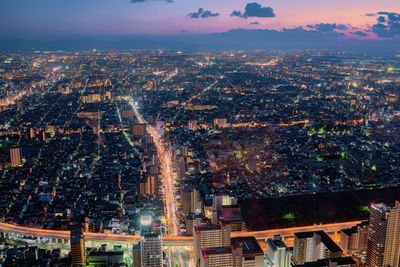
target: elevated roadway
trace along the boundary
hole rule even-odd
[[[351,221],[348,222],[325,224],[278,229],[246,232],[235,232],[231,233],[231,237],[242,237],[253,236],[258,240],[264,240],[278,234],[285,238],[292,238],[295,232],[318,231],[324,231],[328,233],[337,233],[343,229],[350,228],[362,222],[363,221]],[[37,238],[40,240],[44,240],[48,239],[53,240],[64,240],[61,242],[69,242],[70,232],[68,231],[49,230],[20,226],[0,222],[0,232],[19,238]],[[136,243],[140,241],[140,235],[111,234],[107,233],[97,233],[85,232],[84,235],[86,240],[108,243],[107,242],[119,243],[117,242],[126,243]],[[193,237],[181,236],[165,236],[162,243],[166,246],[193,246]]]

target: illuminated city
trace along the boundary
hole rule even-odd
[[[20,1],[4,0],[0,5],[4,11],[0,32],[0,266],[185,267],[399,267],[400,261],[400,12],[397,0],[383,0],[379,3],[337,0],[331,3],[314,0],[298,3],[233,0],[210,1],[150,0]],[[346,10],[338,10],[339,5],[346,6]]]

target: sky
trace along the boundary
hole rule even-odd
[[[261,33],[275,33],[275,31],[288,35],[290,30],[301,29],[305,36],[311,34],[320,34],[321,38],[333,38],[367,40],[398,40],[400,33],[400,4],[398,0],[218,0],[0,0],[0,38],[54,38],[100,36],[183,36],[200,34],[227,33],[233,30],[241,29]],[[301,34],[297,30],[296,39]]]

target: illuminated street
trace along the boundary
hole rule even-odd
[[[165,190],[165,194],[163,198],[165,204],[167,221],[168,225],[168,234],[171,236],[175,236],[179,235],[179,220],[176,213],[177,211],[175,204],[175,199],[174,182],[173,178],[171,157],[168,148],[166,148],[159,135],[155,128],[149,124],[147,124],[147,130],[151,137],[152,137],[157,149],[157,153],[161,164],[161,170],[163,178],[162,183]],[[143,117],[140,113],[133,100],[131,98],[130,103],[134,110],[136,117],[140,123],[146,123]]]

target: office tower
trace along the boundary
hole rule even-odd
[[[187,186],[182,189],[181,190],[180,197],[181,195],[182,213],[185,215],[189,215],[192,211],[192,207],[191,209],[192,203],[192,201],[191,192],[193,188],[192,186]]]
[[[390,207],[380,203],[378,204],[374,204],[371,206],[370,219],[368,239],[368,243],[367,254],[366,262],[369,267],[382,267],[383,263],[384,247],[385,243],[387,226],[387,215],[390,211]]]
[[[202,209],[202,203],[199,192],[195,187],[191,186],[185,186],[180,192],[182,209],[182,213],[185,215],[190,215],[188,214],[200,213]]]
[[[131,129],[132,133],[133,136],[137,137],[141,137],[145,135],[146,133],[146,124],[137,124],[133,125]]]
[[[227,206],[236,206],[237,204],[237,200],[236,196],[224,194],[216,194],[218,195],[214,195],[212,202],[213,202],[213,209],[219,211],[224,207]]]
[[[223,128],[227,127],[228,126],[227,119],[225,118],[215,118],[213,122],[214,122],[214,127]]]
[[[264,266],[264,252],[255,238],[256,237],[250,236],[252,237],[244,237],[232,238],[231,240],[233,259],[233,266],[259,267]],[[289,261],[290,259],[290,253],[289,255]]]
[[[266,256],[265,258],[266,266],[277,267],[290,267],[291,265],[291,252],[290,250],[282,240],[280,235],[276,235],[273,239],[267,239]]]
[[[36,134],[36,133],[35,129],[31,128],[30,129],[30,137],[31,139],[35,138]]]
[[[148,267],[163,267],[163,256],[162,243],[161,228],[158,224],[153,224],[150,216],[141,216],[141,236],[140,240],[141,260],[141,265]]]
[[[196,188],[194,188],[191,193],[191,200],[192,206],[191,204],[192,213],[193,213],[197,214],[202,212],[203,207],[203,203],[201,198],[200,193]]]
[[[195,261],[197,265],[200,261],[202,250],[204,248],[221,248],[230,246],[230,233],[229,229],[220,225],[209,224],[207,225],[194,225],[194,239]],[[207,251],[204,253],[208,253]]]
[[[192,214],[185,217],[185,227],[186,225],[185,229],[186,229],[185,235],[189,236],[193,236],[193,229],[195,222],[195,216],[196,215]]]
[[[15,167],[20,166],[22,165],[22,161],[20,148],[11,148],[10,150],[10,154],[11,166]]]
[[[146,181],[139,184],[139,191],[141,195],[156,195],[158,192],[158,175],[156,175],[146,174]]]
[[[141,264],[141,258],[140,241],[137,245],[133,246],[132,250],[133,260],[133,265],[131,266],[135,267],[139,267],[143,266]]]
[[[377,266],[392,267],[399,267],[400,241],[400,205],[397,201],[393,207],[379,203],[381,204],[373,204],[371,208],[367,254],[367,265],[373,267]]]
[[[80,228],[76,228],[72,230],[71,231],[70,237],[71,255],[71,262],[73,267],[76,267],[85,266],[85,241],[83,233],[81,229]]]
[[[157,175],[147,175],[146,180],[146,193],[149,195],[155,195],[157,191],[157,184],[158,182]]]
[[[233,260],[232,247],[228,246],[228,247],[206,248],[202,248],[201,251],[201,257],[197,266],[204,267],[228,267],[237,266],[233,264]]]
[[[351,228],[342,230],[340,234],[340,246],[344,251],[345,253],[350,255],[357,254],[365,254],[367,249],[368,232],[369,226],[369,222],[363,222]]]
[[[245,224],[241,214],[241,208],[238,206],[223,206],[221,210],[217,212],[217,223],[219,223],[229,228],[231,232],[236,231],[243,231],[245,227]]]
[[[134,110],[123,110],[121,114],[122,116],[122,118],[133,118],[134,116]]]
[[[337,258],[342,256],[342,250],[325,232],[321,231],[317,231],[315,232],[307,232],[295,233],[294,237],[293,258],[294,263],[299,265],[308,262],[316,261],[320,259]]]
[[[24,106],[22,101],[17,101],[17,108],[18,112],[23,112]]]
[[[197,128],[197,120],[190,120],[188,123],[188,129],[192,130],[196,130]]]
[[[400,245],[400,204],[397,200],[394,205],[391,209],[388,215],[388,219],[386,237],[385,247],[384,254],[384,258],[383,262],[384,266],[399,267]]]

